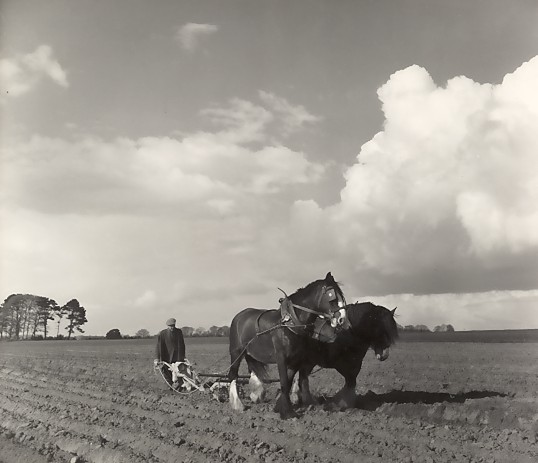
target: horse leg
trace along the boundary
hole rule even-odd
[[[238,394],[236,381],[238,377],[239,373],[239,367],[243,356],[242,351],[238,349],[237,352],[231,352],[231,366],[229,370],[228,377],[230,381],[229,394],[229,400],[231,408],[236,411],[244,411],[244,406],[240,399]]]
[[[293,405],[300,405],[301,403],[300,391],[299,380],[299,375],[296,374],[293,379],[293,380],[290,393],[290,400]]]
[[[268,380],[268,373],[266,367],[264,363],[257,360],[247,353],[245,355],[245,359],[247,363],[250,374],[249,385],[250,393],[250,397],[253,403],[259,403],[263,401],[265,397],[265,392],[264,385],[262,380]]]
[[[265,397],[265,391],[263,383],[258,377],[255,372],[251,371],[249,382],[250,398],[253,403],[260,403],[264,401]]]
[[[279,357],[278,362],[278,367],[281,389],[280,395],[275,406],[275,412],[279,412],[281,418],[286,419],[298,417],[297,413],[293,410],[290,398],[290,390],[293,379],[297,370],[288,367],[284,359]]]
[[[359,368],[337,369],[338,372],[344,376],[345,383],[341,390],[335,395],[334,400],[336,404],[340,409],[344,409],[351,408],[355,406],[357,400],[357,396],[355,391],[356,387],[356,380],[357,376],[360,371],[360,365]]]
[[[309,366],[303,367],[299,370],[299,383],[300,399],[300,403],[305,406],[312,405],[315,403],[314,398],[312,397],[309,385],[309,376],[314,366],[307,365]]]

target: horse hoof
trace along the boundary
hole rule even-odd
[[[342,410],[348,409],[350,408],[354,408],[358,400],[358,396],[356,395],[354,391],[341,391],[334,397],[333,401],[336,406],[337,407]]]
[[[290,411],[280,413],[280,418],[284,420],[296,418],[300,417],[299,416],[295,411],[291,410],[288,410]]]
[[[330,402],[328,402],[323,405],[323,410],[327,412],[332,412],[336,411],[336,407],[334,403]]]
[[[276,413],[281,413],[282,406],[281,403],[281,397],[279,396],[276,401],[275,406],[274,404],[273,411]]]
[[[317,403],[312,397],[305,399],[301,399],[300,402],[302,406],[308,408],[318,404]]]

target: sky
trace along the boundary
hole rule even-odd
[[[538,8],[535,0],[386,0],[309,0],[256,2],[243,0],[79,1],[2,0],[0,10],[0,299],[19,292],[54,298],[61,306],[76,297],[87,312],[86,334],[103,335],[113,327],[128,335],[143,328],[156,333],[170,316],[181,326],[205,327],[229,325],[234,315],[245,307],[276,308],[281,287],[289,294],[331,271],[350,302],[369,301],[397,310],[399,324],[453,325],[457,330],[538,328]]]

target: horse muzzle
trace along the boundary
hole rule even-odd
[[[343,308],[335,312],[331,318],[330,323],[332,328],[345,329],[349,329],[350,325],[349,321],[347,317],[346,310]]]
[[[389,356],[389,348],[385,348],[387,349],[376,349],[375,352],[376,359],[380,361],[385,361]]]

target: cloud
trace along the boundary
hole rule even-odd
[[[538,277],[538,134],[538,100],[535,85],[538,69],[538,56],[508,75],[500,85],[480,84],[462,76],[453,78],[443,87],[436,85],[425,69],[415,65],[395,73],[378,91],[385,118],[383,130],[362,146],[356,162],[345,171],[345,184],[337,204],[323,209],[311,201],[296,201],[292,209],[286,249],[302,262],[311,262],[324,247],[332,250],[324,261],[336,263],[351,280],[351,288],[361,294],[473,292],[500,289],[510,290],[535,288]],[[300,234],[294,232],[299,221]]]
[[[37,136],[22,140],[2,140],[2,188],[4,236],[2,247],[5,296],[11,292],[39,293],[65,301],[77,296],[88,309],[103,313],[100,329],[103,333],[131,314],[137,300],[140,308],[130,319],[132,332],[145,326],[155,331],[168,316],[175,316],[185,324],[229,324],[232,315],[248,305],[269,308],[276,306],[279,286],[289,292],[332,271],[350,301],[371,299],[389,307],[398,305],[402,323],[453,324],[459,329],[537,326],[533,315],[538,277],[537,209],[538,205],[538,104],[535,88],[538,58],[533,58],[496,85],[478,83],[460,75],[439,87],[424,68],[414,66],[395,72],[377,92],[386,119],[382,130],[362,146],[354,164],[347,167],[339,201],[326,207],[309,198],[306,186],[316,185],[326,172],[323,164],[311,161],[305,153],[292,149],[275,136],[284,125],[294,130],[316,123],[315,117],[277,96],[262,91],[257,102],[236,99],[201,112],[214,127],[176,137],[118,138],[110,141],[88,136],[69,140]],[[114,308],[114,319],[107,317],[109,306]],[[155,323],[151,303],[160,317]]]
[[[200,113],[220,129],[219,136],[238,143],[265,142],[286,138],[290,135],[304,130],[308,126],[314,124],[323,119],[312,114],[304,107],[300,105],[294,105],[284,98],[261,90],[258,95],[262,105],[236,98],[231,100],[226,107],[215,107],[205,109]]]
[[[480,85],[465,77],[452,78],[443,89],[435,86],[425,70],[414,66],[394,74],[378,92],[386,118],[384,130],[362,147],[357,163],[346,174],[347,183],[342,193],[341,213],[371,219],[380,239],[386,243],[365,256],[372,264],[383,256],[396,266],[405,265],[406,255],[394,231],[404,232],[406,244],[413,252],[433,241],[437,249],[444,247],[447,256],[455,252],[478,256],[492,252],[523,252],[538,246],[538,160],[537,155],[538,135],[534,129],[538,120],[538,101],[528,75],[535,75],[538,68],[538,57],[519,69],[498,86]],[[459,234],[461,249],[455,249],[447,237],[454,233]],[[525,105],[521,104],[521,92],[530,96]],[[435,237],[444,238],[443,242],[434,241]],[[389,254],[378,254],[382,248]]]
[[[370,300],[375,303],[390,308],[398,307],[396,311],[398,323],[403,326],[410,324],[425,324],[431,329],[438,325],[445,324],[453,324],[456,330],[514,329],[519,329],[538,326],[538,316],[535,308],[538,301],[538,289],[528,291],[491,291],[478,293],[440,294],[419,295],[407,294],[368,297],[362,296],[361,300]]]
[[[178,31],[177,38],[183,48],[184,49],[190,52],[194,51],[202,39],[215,33],[219,30],[219,27],[215,25],[209,24],[187,23],[182,26]]]
[[[247,101],[234,98],[227,106],[208,109],[202,112],[218,127],[212,131],[199,131],[179,137],[146,137],[138,139],[120,138],[113,140],[105,140],[89,136],[67,140],[36,135],[27,140],[4,140],[3,159],[4,187],[1,194],[6,203],[51,213],[77,213],[95,215],[111,213],[160,215],[180,206],[184,214],[231,214],[262,196],[283,193],[293,186],[316,183],[326,170],[323,165],[308,160],[305,154],[268,139],[268,125],[278,118],[271,111]]]
[[[261,142],[265,141],[267,137],[267,127],[275,118],[273,113],[262,107],[246,100],[235,98],[230,101],[228,107],[215,107],[202,110],[201,114],[209,119],[214,124],[221,129],[218,133],[219,138],[224,139],[228,142],[238,143]]]
[[[154,290],[146,290],[140,296],[136,298],[134,302],[134,306],[146,308],[147,306],[154,308],[157,302],[158,302],[158,298]]]
[[[269,92],[261,91],[260,90],[259,95],[262,101],[278,114],[282,117],[284,134],[288,135],[294,133],[302,129],[305,125],[320,122],[322,118],[312,114],[304,107],[300,105],[292,105],[285,99]]]
[[[54,53],[51,47],[47,45],[40,45],[34,52],[24,55],[18,55],[12,58],[8,58],[0,60],[0,80],[4,89],[2,96],[17,97],[27,93],[34,89],[43,77],[47,77],[61,87],[67,88],[69,84],[66,73],[54,56]]]

